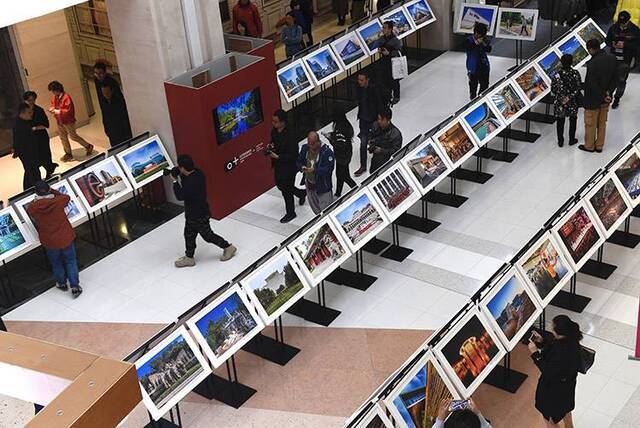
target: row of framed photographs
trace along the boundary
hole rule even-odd
[[[398,38],[402,38],[437,20],[427,0],[411,0],[401,6],[370,21],[330,43],[317,49],[303,57],[294,61],[277,71],[278,84],[285,99],[289,103],[308,92],[328,81],[378,52],[383,23],[387,21],[394,21],[394,30]]]
[[[138,189],[161,176],[165,168],[173,168],[173,163],[159,137],[155,135],[115,155],[87,167],[63,180],[51,184],[52,188],[64,194],[69,195],[71,199],[65,209],[66,216],[74,227],[85,221],[91,213],[97,212],[108,205],[112,206],[130,194],[134,189]],[[38,234],[33,221],[27,213],[27,208],[35,200],[35,193],[31,192],[16,200],[12,201],[12,205],[0,211],[0,260],[7,260],[39,245]]]
[[[454,32],[458,33],[473,34],[474,27],[476,23],[481,23],[487,26],[488,31],[488,35],[494,35],[498,38],[502,38],[519,40],[534,41],[536,37],[538,18],[538,9],[506,8],[491,5],[462,3],[458,17],[455,23]]]

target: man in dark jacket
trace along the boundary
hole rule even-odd
[[[271,144],[266,153],[271,159],[274,172],[276,186],[281,192],[285,202],[286,213],[280,220],[281,223],[287,223],[296,217],[294,202],[294,196],[298,196],[300,205],[304,204],[306,196],[306,192],[302,189],[295,187],[295,178],[298,171],[296,164],[299,152],[298,145],[289,129],[287,125],[287,114],[284,110],[280,109],[274,112],[272,119]]]
[[[400,80],[393,78],[392,67],[392,58],[401,56],[402,43],[397,37],[394,32],[394,21],[386,21],[383,25],[383,35],[378,42],[379,51],[381,55],[380,64],[380,71],[381,81],[385,88],[389,93],[393,105],[400,101]]]
[[[474,34],[467,36],[465,41],[466,59],[466,66],[468,75],[470,92],[470,99],[475,99],[478,93],[478,87],[480,94],[489,87],[490,64],[487,53],[492,51],[491,43],[487,35],[488,30],[486,25],[477,22],[474,26]]]
[[[612,94],[618,82],[617,77],[617,62],[616,57],[601,50],[600,43],[597,39],[592,39],[587,42],[587,50],[592,57],[586,64],[587,71],[584,83],[584,95],[583,99],[585,130],[585,144],[577,147],[581,150],[589,152],[602,152],[605,141],[606,125],[609,108],[612,98]]]
[[[179,155],[177,160],[178,166],[172,173],[174,194],[177,199],[184,202],[185,218],[184,236],[186,249],[184,256],[175,261],[175,266],[179,268],[184,267],[190,267],[195,265],[194,257],[196,246],[196,239],[198,234],[207,242],[214,244],[223,250],[220,261],[227,261],[235,255],[237,248],[211,230],[210,221],[210,212],[207,200],[206,179],[202,171],[196,168],[192,158],[188,155]]]
[[[75,232],[67,217],[65,209],[70,201],[70,197],[52,189],[45,181],[37,181],[35,185],[36,196],[34,201],[29,204],[26,210],[33,222],[38,232],[40,242],[45,249],[48,259],[51,265],[57,288],[63,291],[67,291],[70,285],[73,297],[77,298],[83,291],[79,284],[79,273],[77,262],[75,244]]]
[[[59,165],[53,162],[50,146],[50,139],[47,130],[49,127],[49,121],[44,109],[36,104],[37,94],[33,91],[26,91],[23,95],[23,100],[32,107],[33,111],[32,128],[36,140],[38,155],[38,162],[39,166],[45,168],[46,174],[45,180],[48,179]]]
[[[371,165],[370,173],[374,172],[390,159],[392,155],[402,147],[402,135],[399,129],[391,123],[392,114],[391,109],[387,109],[378,115],[377,121],[374,125],[369,145],[369,152],[373,154]]]
[[[120,143],[132,138],[132,132],[129,120],[127,106],[124,98],[121,92],[117,91],[114,92],[113,87],[108,83],[104,82],[101,88],[101,92],[104,98],[104,104],[102,105],[103,125],[112,147]]]
[[[307,143],[302,146],[297,162],[297,168],[304,174],[307,197],[310,206],[314,214],[318,214],[333,202],[334,199],[332,189],[332,175],[335,165],[335,160],[333,152],[328,145],[323,145],[318,134],[315,130],[308,132]]]
[[[618,16],[618,20],[609,29],[606,38],[606,42],[610,49],[611,54],[615,56],[618,62],[618,81],[613,100],[612,108],[616,109],[619,105],[620,100],[624,93],[626,88],[626,83],[631,67],[633,59],[637,57],[640,41],[640,30],[631,20],[631,15],[626,11],[621,11]]]
[[[39,167],[39,160],[36,134],[35,136],[32,123],[33,115],[33,110],[30,105],[25,102],[21,102],[18,109],[18,115],[13,130],[13,150],[14,156],[19,158],[23,166],[24,171],[23,182],[23,190],[31,188],[41,177]]]
[[[380,111],[387,107],[389,103],[388,99],[380,88],[371,81],[369,77],[364,71],[360,71],[357,76],[357,88],[358,110],[357,116],[359,123],[360,155],[360,167],[354,174],[357,178],[367,171],[367,151],[371,130],[377,118]]]

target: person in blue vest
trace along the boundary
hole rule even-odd
[[[478,93],[481,93],[488,88],[489,84],[490,65],[487,53],[492,51],[491,43],[487,35],[488,29],[486,25],[481,23],[475,22],[473,35],[469,35],[465,40],[466,60],[466,64],[469,82],[470,94],[470,99],[475,99]]]
[[[298,157],[297,164],[298,170],[303,173],[307,195],[307,199],[314,214],[318,214],[333,202],[334,196],[332,190],[332,176],[335,165],[335,157],[333,152],[328,145],[323,144],[317,131],[313,130],[308,133],[307,143],[302,146]]]

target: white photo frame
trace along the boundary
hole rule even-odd
[[[82,170],[68,178],[74,190],[84,205],[88,213],[93,213],[108,205],[111,205],[121,200],[132,192],[132,187],[120,165],[117,161],[115,157],[109,157]],[[109,182],[111,181],[110,189],[105,189],[104,184]]]
[[[573,55],[574,61],[573,68],[576,69],[580,68],[583,65],[591,58],[591,56],[586,49],[586,44],[581,41],[576,32],[572,32],[566,36],[557,43],[554,46],[561,56],[566,53]],[[580,50],[582,54],[586,54],[584,57],[580,58],[580,56],[575,54],[576,50]]]
[[[4,261],[22,253],[31,248],[36,242],[30,233],[28,228],[20,219],[13,206],[8,206],[0,211],[0,261]]]
[[[517,88],[517,84],[513,81],[509,79],[500,85],[486,97],[494,108],[499,114],[499,116],[506,125],[508,125],[512,123],[528,110],[530,106],[527,99]],[[517,98],[519,102],[515,102],[508,104],[504,101],[506,92]],[[519,110],[513,112],[513,107],[519,107]],[[504,111],[500,106],[504,104]],[[510,112],[511,114],[505,114],[505,112]]]
[[[329,218],[325,217],[305,232],[288,246],[288,250],[292,255],[307,278],[310,284],[314,286],[318,284],[342,264],[346,260],[352,255],[347,243],[337,228]],[[322,246],[313,256],[308,251],[317,244]],[[330,263],[319,268],[327,259]],[[328,239],[323,238],[328,235]],[[303,250],[306,254],[301,254]],[[329,258],[330,255],[335,257]],[[305,261],[308,256],[309,260]]]
[[[496,6],[471,3],[462,3],[460,11],[454,32],[458,33],[473,34],[473,27],[476,21],[487,25],[488,30],[487,35],[494,35],[498,12],[498,7]]]
[[[181,326],[174,331],[135,362],[136,372],[144,404],[154,420],[158,420],[206,378],[213,372],[184,326]],[[183,380],[181,384],[176,386],[180,389],[163,404],[158,406],[151,398],[148,392],[142,384],[138,370],[155,357],[171,344],[175,342],[181,338],[193,354],[201,368],[197,373],[191,374],[191,379]],[[186,351],[183,356],[188,357]]]
[[[389,222],[382,209],[378,204],[368,188],[363,188],[335,209],[328,214],[336,227],[342,235],[350,250],[354,253],[361,249],[364,245],[372,239],[387,226]],[[371,219],[375,221],[375,224],[368,225],[366,230],[362,234],[357,231],[359,222],[353,220],[352,214],[365,210],[370,213]],[[352,219],[347,222],[347,218]]]
[[[572,265],[573,269],[577,272],[605,241],[603,234],[584,200],[581,200],[566,213],[552,228],[552,232],[556,238],[559,244],[561,244],[565,252],[568,256],[567,259]],[[578,253],[574,254],[568,242],[569,238],[565,239],[563,234],[560,230],[566,224],[574,219],[579,220],[589,219],[588,220],[593,228],[592,232],[588,225],[589,232],[585,232],[588,236],[592,242],[587,251],[583,254]]]
[[[370,424],[374,422],[377,417],[381,423],[387,428],[394,428],[392,422],[390,421],[382,407],[376,402],[371,408],[355,425],[352,425],[352,428],[370,428]],[[352,423],[352,418],[345,423],[345,427],[346,426]],[[354,418],[358,415],[354,415],[353,418]],[[375,427],[377,428],[377,424]]]
[[[430,138],[427,138],[399,162],[408,173],[423,196],[425,195],[439,183],[448,176],[451,170],[448,157],[442,151],[441,147]],[[429,174],[428,169],[434,173]],[[437,175],[433,178],[433,174]]]
[[[489,100],[490,97],[485,97],[474,104],[461,115],[462,120],[472,138],[474,139],[477,146],[482,147],[499,134],[506,126],[503,120],[502,115]],[[487,117],[487,113],[493,114],[494,118],[489,120],[488,122],[476,131],[475,127],[482,123],[482,119],[476,123],[475,120],[477,120],[476,115],[481,114]],[[483,128],[488,130],[492,127],[496,127],[492,131],[484,133]],[[474,120],[474,125],[472,126],[471,120]]]
[[[308,292],[311,288],[306,279],[291,255],[285,248],[263,264],[241,281],[241,286],[248,296],[265,325],[270,324],[281,315]],[[289,298],[270,312],[268,306],[266,308],[256,292],[256,282],[260,281],[267,285],[270,280],[272,275],[268,275],[269,272],[275,273],[278,266],[282,268],[282,277],[286,280],[286,275],[284,271],[287,265],[291,267],[293,274],[300,280],[300,288],[288,297]],[[282,296],[275,293],[274,301]],[[276,282],[279,279],[275,278]],[[273,287],[268,288],[273,289]]]
[[[470,133],[462,122],[462,118],[458,117],[449,123],[432,136],[433,141],[438,145],[446,157],[448,162],[451,166],[451,169],[455,169],[461,165],[475,153],[478,149],[475,139]],[[454,152],[454,147],[446,144],[448,133],[452,135],[455,133],[463,132],[466,136],[467,142],[464,143],[464,152],[460,156]]]
[[[551,85],[545,73],[540,70],[536,64],[530,62],[530,64],[517,73],[513,78],[517,88],[529,103],[530,107],[534,105],[551,91]],[[531,82],[536,82],[532,86]]]
[[[325,45],[313,51],[301,59],[309,72],[315,85],[319,86],[337,76],[343,71],[343,69],[336,55],[329,45]],[[321,67],[318,61],[321,60],[326,62],[327,71],[317,67]]]
[[[402,39],[415,31],[415,26],[414,28],[413,21],[405,8],[401,6],[381,16],[380,19],[383,24],[387,21],[391,21],[394,22],[394,33],[398,39]],[[401,30],[399,25],[399,23],[403,24]]]
[[[387,217],[389,221],[393,222],[419,200],[422,195],[420,191],[415,184],[415,181],[410,178],[410,174],[404,169],[400,163],[396,163],[367,186],[370,191]],[[401,194],[408,192],[405,197],[401,199]]]
[[[535,61],[536,65],[540,68],[546,76],[549,82],[553,81],[553,79],[557,74],[562,67],[561,60],[561,54],[553,47],[551,47],[544,52],[544,53],[537,57]]]
[[[482,311],[502,342],[503,346],[509,351],[513,350],[529,329],[541,314],[542,310],[537,299],[517,270],[513,267],[494,285],[484,298],[480,302],[480,307]],[[526,320],[520,324],[520,318],[516,322],[516,327],[521,324],[520,328],[511,335],[506,333],[503,326],[497,321],[495,312],[500,309],[500,313],[497,315],[498,319],[509,308],[513,308],[514,312],[523,312],[518,315],[521,316],[525,315],[527,310],[531,311]],[[523,293],[525,295],[520,303],[522,307],[517,309],[513,303],[514,299]],[[515,291],[520,292],[515,296],[511,297],[511,301],[504,301],[510,297],[501,293],[512,293]],[[513,322],[512,318],[505,321]]]
[[[347,70],[352,67],[365,60],[369,57],[365,44],[354,30],[335,40],[330,44],[336,55],[343,69]]]
[[[567,256],[564,252],[564,248],[559,244],[554,236],[549,232],[545,232],[523,255],[515,264],[522,277],[529,286],[541,306],[545,308],[570,280],[575,273],[574,269]]]
[[[363,43],[363,47],[364,47],[370,56],[375,55],[378,51],[378,41],[381,36],[382,32],[382,24],[378,18],[375,18],[355,30]]]
[[[612,171],[615,176],[622,186],[628,199],[634,208],[640,204],[640,185],[636,187],[635,183],[640,183],[640,152],[635,144],[629,151],[629,152],[620,158],[608,171]]]
[[[163,175],[163,170],[169,168],[173,168],[174,165],[159,136],[157,134],[121,152],[116,154],[116,156],[129,180],[134,189],[138,189]],[[147,164],[139,164],[143,160],[147,160]],[[144,170],[151,166],[151,170],[146,171]]]
[[[187,321],[188,326],[195,339],[200,345],[211,362],[214,368],[218,368],[228,359],[260,332],[264,328],[264,324],[250,303],[248,298],[238,285],[236,283],[198,312]],[[231,314],[228,310],[227,306],[238,308],[243,312],[237,315],[239,323],[246,323],[248,329],[240,339],[226,349],[218,351],[213,350],[199,327],[210,313],[222,306],[226,305],[217,312],[224,311],[229,318]]]
[[[309,72],[300,59],[299,59],[276,71],[278,85],[286,101],[290,103],[315,88]],[[297,85],[293,80],[290,79],[297,75],[302,81]]]
[[[418,30],[437,20],[437,19],[432,9],[427,0],[411,0],[403,5],[407,14],[411,20],[414,28]]]
[[[497,335],[490,326],[488,322],[477,308],[473,308],[466,313],[458,322],[454,324],[450,330],[438,343],[434,348],[434,353],[452,382],[456,387],[463,398],[469,398],[477,388],[501,360],[506,352]],[[487,339],[491,340],[496,349],[491,351],[492,357],[485,350],[483,357],[487,357],[489,360],[478,375],[466,385],[458,376],[445,354],[451,354],[449,347],[456,347],[457,343],[462,339],[467,340],[472,337],[464,334],[459,334],[465,328],[470,327],[476,327],[479,325],[487,335]]]
[[[538,17],[539,12],[538,9],[529,9],[515,8],[499,7],[498,16],[496,25],[495,38],[501,38],[528,41],[535,41],[537,31]],[[522,30],[519,34],[515,34],[502,27],[502,18],[504,13],[518,13],[527,20],[532,19],[530,34],[527,36],[521,36]]]
[[[462,398],[435,356],[432,351],[427,351],[425,354],[392,390],[391,390],[383,401],[396,423],[396,428],[410,428],[410,425],[406,423],[405,418],[406,417],[394,402],[395,402],[403,391],[425,368],[429,363],[434,368],[437,375],[440,378],[453,399],[458,400]],[[428,389],[426,381],[427,376],[425,374],[425,384],[423,388]],[[436,399],[441,399],[445,397],[436,397]]]
[[[609,173],[591,190],[589,192],[584,199],[598,225],[608,239],[625,220],[630,214],[632,210],[631,203],[625,190],[617,179],[615,178],[613,173]],[[596,206],[594,204],[594,200],[605,187],[605,186],[618,193],[624,208],[617,219],[610,224],[607,219],[607,224],[601,217]]]
[[[577,28],[575,32],[585,46],[590,38],[596,38],[601,40],[601,48],[604,48],[606,45],[606,33],[601,29],[599,25],[594,22],[592,18],[589,18]]]

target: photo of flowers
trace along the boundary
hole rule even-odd
[[[604,239],[586,208],[582,200],[560,220],[554,227],[554,231],[559,239],[564,245],[570,257],[577,271],[597,249]]]
[[[351,251],[354,252],[358,250],[377,235],[388,223],[381,210],[368,189],[359,192],[333,211],[330,215],[346,239]]]
[[[437,145],[430,139],[423,142],[412,152],[403,159],[402,162],[418,185],[423,195],[425,194],[446,177],[446,173],[449,168]]]
[[[465,129],[460,120],[455,120],[434,135],[434,141],[440,144],[446,154],[453,169],[457,168],[461,164],[473,154],[477,147],[468,133]]]
[[[631,208],[623,196],[623,191],[611,175],[602,179],[603,183],[600,187],[593,190],[587,196],[588,204],[595,215],[594,217],[601,227],[605,232],[607,237],[611,235],[622,223],[631,211]]]

